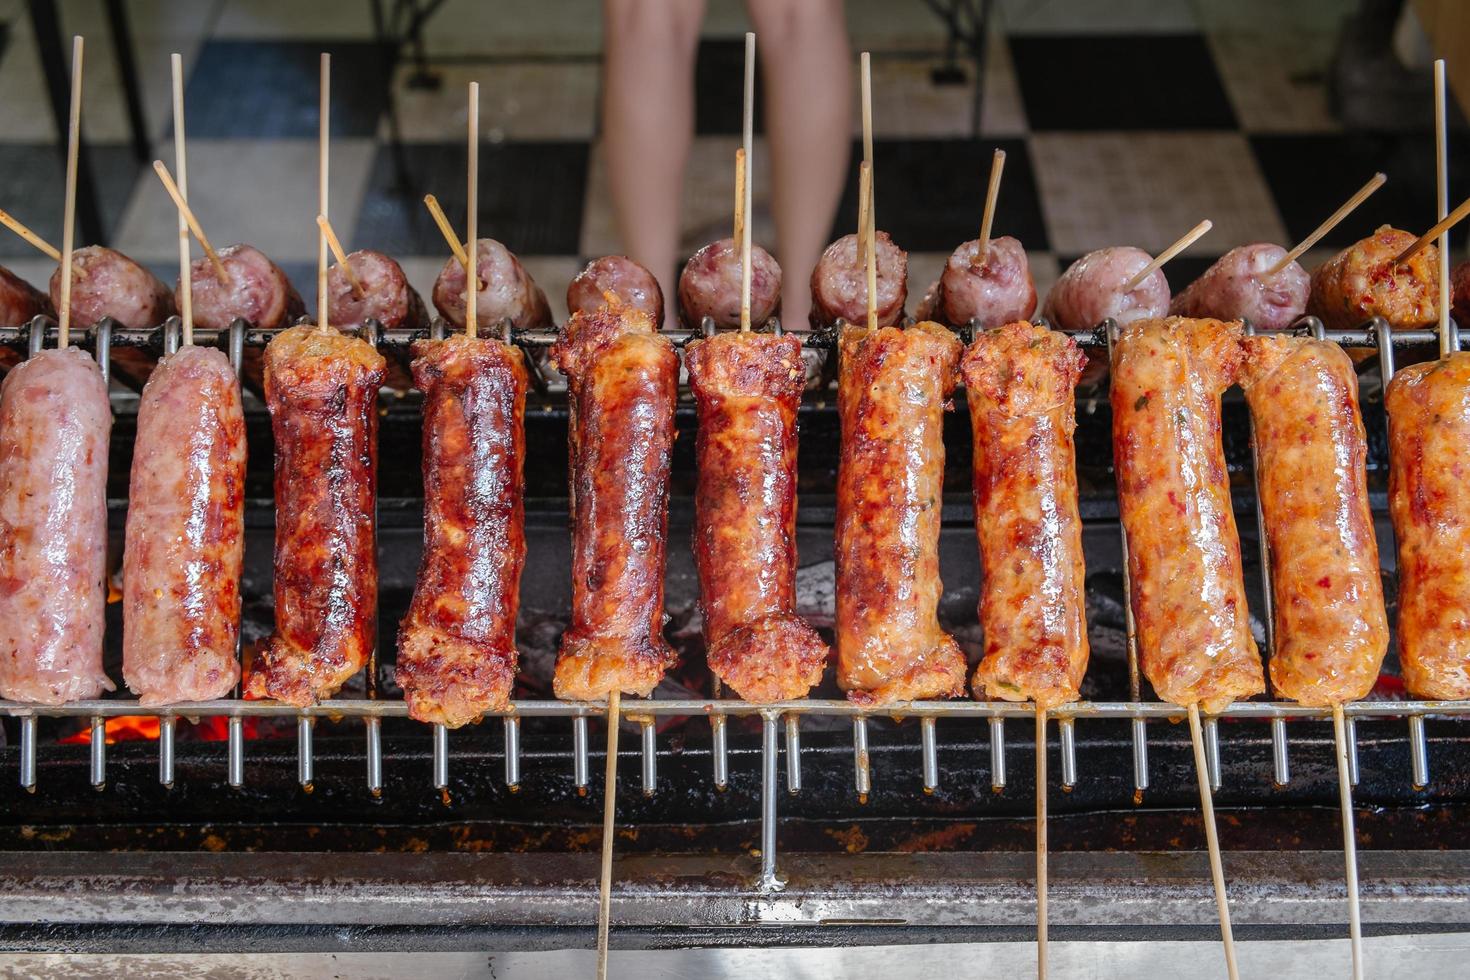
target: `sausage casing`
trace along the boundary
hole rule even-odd
[[[700,607],[710,670],[746,701],[769,702],[803,697],[821,680],[829,650],[813,628],[795,614],[796,416],[805,375],[798,337],[731,331],[692,343],[686,350],[686,364],[699,415],[697,442],[698,479],[693,550],[701,586]]]
[[[1396,261],[1398,255],[1416,240],[1416,235],[1384,225],[1373,234],[1344,250],[1312,272],[1306,312],[1320,318],[1328,329],[1347,329],[1359,326],[1370,317],[1381,316],[1398,329],[1420,329],[1438,322],[1438,252],[1436,244],[1429,244],[1402,263]]]
[[[525,452],[524,409],[528,378],[520,350],[495,339],[459,336],[415,344],[413,368],[416,386],[423,392],[423,465],[425,489],[424,551],[412,604],[400,628],[396,677],[405,692],[410,718],[459,727],[492,710],[508,708],[517,665],[515,633],[520,578],[525,558],[523,471]]]
[[[219,350],[189,345],[159,361],[140,398],[125,536],[123,600],[123,669],[125,681],[145,705],[207,700],[226,696],[240,679],[237,651],[241,602],[240,587],[244,535],[245,425],[238,382],[227,357]]]
[[[938,558],[944,462],[942,423],[946,402],[953,390],[962,345],[951,331],[928,321],[909,328],[846,329],[840,341],[839,408],[842,441],[835,534],[836,626],[839,683],[853,701],[873,704],[963,694],[967,664],[964,653],[938,623],[937,604],[942,591]]]
[[[11,371],[0,385],[0,698],[51,704],[94,698],[114,687],[102,668],[107,536],[106,473],[111,416],[105,383],[96,362],[80,348],[41,351]]]
[[[1008,700],[1033,700],[1044,709],[1077,699],[1090,652],[1085,625],[1085,578],[1074,447],[1075,407],[1073,393],[1087,359],[1073,339],[1022,320],[978,335],[960,364],[969,403],[974,441],[973,492],[983,576],[979,611],[986,651],[971,683],[976,696]]]
[[[276,523],[274,567],[275,633],[245,666],[245,696],[252,698],[272,698],[302,707],[331,694],[368,662],[375,644],[377,607],[376,516],[377,396],[385,371],[385,360],[371,345],[328,328],[300,325],[277,334],[265,351],[265,391],[274,434]]]
[[[611,303],[595,312],[574,314],[551,350],[552,360],[568,378],[571,413],[572,576],[573,588],[572,620],[562,639],[552,684],[557,697],[574,700],[596,700],[615,690],[638,695],[650,694],[676,656],[662,636],[668,492],[679,360],[669,340],[659,334],[645,312]]]
[[[1260,500],[1269,547],[1275,627],[1269,670],[1275,690],[1283,696],[1313,707],[1361,699],[1372,689],[1388,647],[1388,627],[1366,479],[1367,440],[1358,405],[1356,372],[1348,355],[1335,343],[1291,336],[1256,336],[1244,338],[1245,361],[1241,379],[1253,416],[1259,463],[1257,471]]]
[[[1241,326],[1216,320],[1173,318],[1137,321],[1125,328],[1113,351],[1111,398],[1115,463],[1122,519],[1128,541],[1131,594],[1141,666],[1160,698],[1181,705],[1199,704],[1205,712],[1217,712],[1235,700],[1264,691],[1264,674],[1258,650],[1250,631],[1238,534],[1232,510],[1221,436],[1220,394],[1236,379],[1241,359]]]
[[[1440,361],[1411,365],[1396,374],[1385,393],[1390,435],[1390,510],[1397,540],[1399,579],[1398,643],[1403,679],[1410,693],[1432,699],[1470,699],[1470,536],[1470,497],[1465,494],[1470,464],[1470,352],[1460,352]]]

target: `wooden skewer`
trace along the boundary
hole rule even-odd
[[[743,214],[741,235],[738,241],[741,252],[741,269],[742,283],[740,325],[741,332],[749,332],[751,328],[750,316],[752,271],[751,266],[751,229],[752,183],[748,171],[753,155],[753,134],[755,59],[755,33],[747,32],[745,36],[745,63],[743,128],[742,147],[745,165],[742,169],[741,209]]]
[[[733,240],[741,250],[742,266],[742,277],[741,332],[748,332],[750,328],[748,284],[749,267],[747,262],[748,254],[746,243],[748,241],[747,220],[745,209],[745,190],[748,178],[745,151],[743,147],[736,150],[735,174],[736,178],[736,192]]]
[[[326,217],[329,213],[330,88],[330,53],[321,52],[319,67],[319,200],[318,215]],[[328,285],[327,276],[329,248],[325,229],[319,227],[317,284],[318,302],[318,325],[323,328],[328,327]]]
[[[1427,245],[1470,214],[1470,199],[1467,199],[1410,245],[1393,260],[1393,264],[1398,265],[1405,262]]]
[[[180,198],[187,202],[187,173],[185,143],[185,122],[181,55],[173,52],[170,59],[171,69],[175,154],[175,167]],[[180,209],[178,217],[179,261],[180,268],[179,283],[183,344],[187,346],[193,344],[192,301],[192,262],[190,248],[190,231],[184,212]]]
[[[1380,172],[1375,174],[1372,178],[1295,247],[1288,252],[1271,268],[1265,274],[1265,279],[1274,276],[1298,259],[1386,182],[1386,175]]]
[[[857,255],[859,264],[866,264],[866,242],[868,227],[868,212],[871,197],[870,190],[871,173],[866,162],[861,162],[859,168],[859,191],[857,232]]]
[[[1045,980],[1047,975],[1048,923],[1048,877],[1047,860],[1048,848],[1047,825],[1047,790],[1046,709],[1036,706],[1036,878],[1037,900],[1037,980]]]
[[[479,110],[479,83],[471,81],[468,87],[467,235],[465,332],[467,337],[475,338],[477,334],[477,317],[479,282],[477,269],[469,269],[472,263],[477,266],[478,248],[477,238],[478,208],[477,178],[478,174]]]
[[[468,278],[470,270],[470,261],[464,246],[459,240],[436,197],[432,194],[427,194],[423,200],[437,226],[456,259],[465,270]]]
[[[72,63],[71,96],[69,117],[67,162],[66,166],[63,241],[60,263],[62,271],[58,339],[58,348],[64,350],[69,344],[70,308],[73,271],[74,230],[82,90],[84,40],[79,34],[74,37]]]
[[[1346,883],[1348,895],[1349,927],[1352,962],[1352,978],[1360,980],[1364,977],[1357,861],[1356,854],[1355,825],[1344,713],[1341,704],[1334,704],[1333,709],[1334,738],[1337,762],[1344,849]]]
[[[984,264],[990,238],[995,208],[1006,156],[1005,151],[997,148],[994,152],[985,202],[979,239],[979,246],[972,260],[972,265],[978,267]]]
[[[199,242],[213,266],[217,277],[222,285],[228,286],[231,282],[230,276],[220,257],[207,238],[173,178],[161,160],[155,160],[153,164],[154,169],[184,219],[187,226]]]
[[[1210,863],[1229,980],[1238,980],[1238,971],[1222,862],[1217,833],[1210,780],[1204,749],[1200,715],[1198,704],[1189,704],[1188,715]]]
[[[1167,248],[1124,285],[1122,292],[1130,292],[1170,260],[1208,232],[1213,226],[1212,221],[1205,219],[1195,226],[1178,240]]]
[[[351,267],[345,252],[327,217],[320,214],[317,217],[317,224],[326,237],[330,249],[349,282],[355,296],[360,298],[364,295],[365,291],[357,274]]]
[[[735,196],[733,212],[733,222],[732,241],[738,243],[742,241],[744,233],[745,214],[744,209],[744,188],[746,180],[746,160],[745,151],[743,147],[735,149]]]
[[[1445,217],[1448,204],[1446,97],[1445,72],[1445,63],[1443,59],[1437,59],[1434,64],[1437,190],[1437,215],[1441,220]],[[1450,342],[1450,275],[1448,234],[1446,230],[1440,234],[1439,249],[1438,334],[1441,359],[1447,357],[1452,353]]]
[[[0,209],[0,223],[56,262],[61,262],[61,252],[3,209]]]
[[[860,54],[860,97],[863,139],[863,153],[862,166],[867,167],[870,190],[866,195],[859,194],[866,199],[859,203],[860,222],[858,259],[860,263],[867,261],[863,238],[865,224],[862,220],[863,209],[871,203],[865,198],[871,198],[871,186],[873,179],[873,158],[871,91],[871,66],[870,53],[865,51]]]
[[[603,828],[598,916],[597,960],[596,975],[599,980],[606,979],[610,925],[610,897],[616,788],[618,729],[620,717],[620,691],[614,688],[608,696],[608,723],[605,778]]]
[[[875,203],[871,168],[866,163],[862,165],[867,177],[866,181],[861,180],[862,173],[860,170],[860,185],[866,186],[866,207],[862,209],[865,219],[859,237],[859,245],[866,239],[865,257],[867,322],[868,330],[877,330],[876,281]]]

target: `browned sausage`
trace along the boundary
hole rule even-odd
[[[1306,313],[1319,317],[1328,328],[1346,329],[1358,326],[1371,317],[1381,316],[1398,329],[1422,328],[1438,322],[1438,248],[1430,243],[1404,263],[1394,261],[1418,236],[1384,225],[1372,235],[1347,248],[1313,272]]]

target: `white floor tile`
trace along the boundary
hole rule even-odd
[[[1329,108],[1326,85],[1335,38],[1328,34],[1303,32],[1281,36],[1252,33],[1219,33],[1208,36],[1214,59],[1242,130],[1254,133],[1305,133],[1338,131],[1341,127]]]

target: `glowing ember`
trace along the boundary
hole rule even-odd
[[[120,741],[147,740],[155,740],[159,737],[160,719],[154,716],[118,716],[104,720],[105,744],[114,744]],[[91,744],[91,729],[90,725],[72,735],[59,740],[64,744]]]

